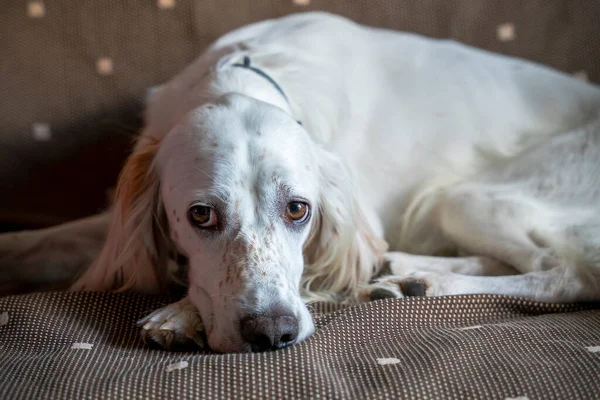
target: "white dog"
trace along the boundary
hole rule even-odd
[[[224,36],[174,79],[154,91],[149,101],[145,128],[121,175],[112,213],[45,230],[6,235],[0,239],[3,282],[26,280],[46,283],[70,276],[101,249],[90,267],[73,286],[74,290],[131,289],[154,293],[180,277],[188,288],[187,297],[144,318],[142,331],[163,346],[192,340],[202,344],[202,332],[213,351],[228,352],[276,349],[306,339],[314,329],[304,301],[323,298],[341,301],[410,295],[430,296],[481,293],[521,296],[540,301],[565,302],[600,300],[600,88],[534,63],[492,54],[449,41],[361,26],[340,17],[311,12],[253,24]],[[170,260],[176,254],[190,266],[183,270]]]

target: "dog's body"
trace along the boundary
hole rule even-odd
[[[144,331],[161,344],[192,339],[205,328],[210,348],[224,352],[274,348],[305,339],[314,329],[298,292],[309,298],[363,299],[417,294],[432,295],[491,293],[529,297],[536,300],[563,302],[600,300],[600,88],[530,62],[495,55],[451,42],[360,26],[329,14],[309,13],[254,24],[224,36],[187,69],[152,94],[142,136],[122,175],[113,212],[89,221],[96,239],[85,251],[64,253],[60,258],[52,245],[35,257],[78,266],[89,260],[89,248],[103,248],[90,268],[73,288],[105,290],[123,288],[156,292],[169,278],[169,251],[189,257],[189,295],[144,319]],[[50,237],[53,243],[80,243],[87,221],[75,225],[0,237],[4,258],[24,272],[32,265],[31,243]],[[290,219],[289,205],[306,208],[305,221]],[[390,274],[368,284],[384,268]],[[105,245],[102,233],[111,219]],[[13,267],[11,279],[20,278]]]

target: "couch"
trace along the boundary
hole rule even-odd
[[[318,328],[316,334],[300,345],[269,353],[216,355],[201,351],[168,352],[145,345],[140,338],[134,321],[174,298],[121,293],[53,293],[0,296],[0,399],[167,398],[337,398],[386,398],[585,399],[600,398],[600,309],[597,304],[543,304],[517,298],[483,295],[385,300],[349,307],[317,303],[311,308]],[[0,232],[49,226],[95,213],[108,207],[117,175],[142,123],[143,100],[147,89],[170,78],[198,55],[211,41],[230,30],[253,21],[309,10],[323,10],[338,13],[365,24],[455,39],[478,47],[539,62],[593,82],[600,82],[600,2],[589,0],[97,0],[59,1],[28,0],[5,2],[0,18]]]

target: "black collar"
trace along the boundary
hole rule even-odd
[[[279,84],[270,76],[262,70],[257,68],[250,65],[251,62],[249,56],[244,56],[243,63],[235,63],[230,66],[236,67],[243,68],[251,71],[259,75],[268,81],[282,96],[290,106],[289,100],[287,96]],[[301,121],[296,121],[301,125],[302,125]]]

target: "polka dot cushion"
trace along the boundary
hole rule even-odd
[[[172,299],[123,294],[49,293],[0,298],[0,399],[204,398],[209,399],[246,398],[363,399],[367,398],[446,399],[600,399],[600,309],[582,305],[550,305],[494,296],[468,296],[380,301],[348,308],[317,303],[313,310],[318,332],[305,342],[278,352],[218,355],[196,352],[171,353],[146,347],[141,341],[134,321]],[[591,0],[156,0],[141,1],[99,0],[57,1],[25,0],[4,2],[0,20],[0,194],[0,229],[46,226],[100,211],[109,203],[114,182],[140,124],[147,89],[165,81],[191,62],[207,45],[225,32],[251,22],[305,10],[324,10],[338,13],[365,24],[460,40],[474,46],[547,64],[587,81],[600,82],[600,2]]]
[[[126,294],[76,293],[49,293],[0,298],[0,399],[105,399],[109,398],[202,399],[367,399],[589,399],[600,398],[600,309],[587,305],[555,305],[536,303],[516,298],[482,295],[378,301],[354,307],[316,304],[312,310],[317,328],[315,335],[300,344],[275,352],[219,355],[200,352],[169,352],[149,348],[142,343],[135,321],[148,312],[167,303],[169,299]]]

